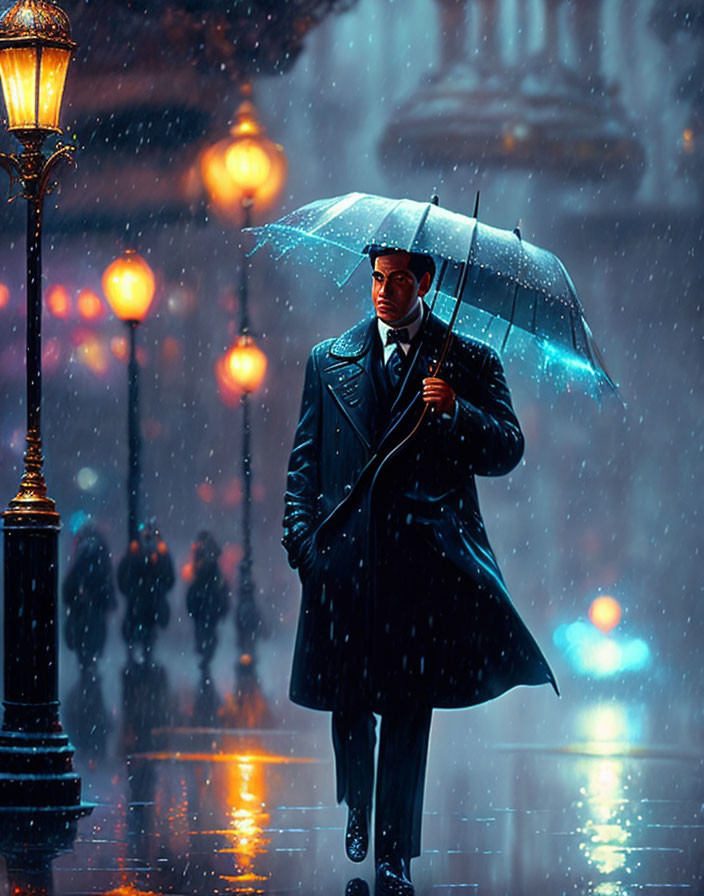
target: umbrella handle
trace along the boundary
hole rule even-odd
[[[458,314],[462,296],[467,282],[472,254],[476,237],[477,228],[475,223],[468,250],[467,256],[457,288],[454,308],[448,324],[439,360],[432,375],[437,377],[445,360],[453,339],[453,330]],[[419,429],[430,410],[430,405],[426,404],[417,422],[409,434],[393,449],[383,459],[374,475],[374,481],[383,465],[400,451],[413,437]],[[439,291],[441,283],[446,271],[447,262],[445,261],[439,277],[433,302],[433,307]],[[475,211],[475,222],[479,197],[477,192]]]

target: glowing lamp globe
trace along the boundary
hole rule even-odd
[[[138,323],[143,320],[152,302],[155,291],[155,277],[147,262],[133,250],[129,250],[112,262],[105,271],[102,280],[103,291],[110,306],[117,317],[125,322]]]
[[[203,153],[200,160],[201,176],[210,200],[215,210],[223,216],[241,222],[244,205],[255,206],[259,212],[273,206],[285,182],[287,171],[287,161],[283,148],[266,137],[264,129],[258,119],[254,105],[248,100],[239,106],[236,122],[230,132],[230,137],[220,141]]]
[[[222,359],[222,363],[217,366],[217,372],[220,383],[224,390],[248,394],[257,390],[263,381],[267,366],[267,357],[249,335],[241,335],[233,346]]]
[[[70,57],[78,45],[71,39],[70,22],[65,13],[54,3],[47,0],[17,0],[0,17],[0,80],[7,110],[9,131],[60,132],[59,119],[64,88]]]
[[[594,600],[591,605],[589,611],[589,619],[599,630],[605,634],[609,632],[617,626],[621,618],[622,613],[621,606],[615,598],[606,595],[602,595]]]

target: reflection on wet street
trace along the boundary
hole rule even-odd
[[[691,748],[652,739],[653,721],[642,704],[595,699],[573,714],[553,707],[528,690],[511,694],[491,711],[436,713],[432,732],[423,833],[423,853],[412,865],[417,894],[452,896],[457,893],[631,896],[642,893],[704,892],[704,854],[702,848],[704,786],[699,755]],[[74,851],[54,859],[53,890],[59,894],[96,893],[126,896],[168,893],[217,894],[344,894],[347,882],[358,876],[373,888],[373,860],[354,866],[343,856],[344,809],[335,805],[326,715],[314,714],[318,728],[251,730],[160,725],[149,731],[150,748],[99,763],[77,756],[88,800],[97,803],[91,816],[80,820]],[[51,877],[16,869],[9,873],[13,894],[47,892]],[[509,730],[523,732],[522,740],[508,743],[493,736]],[[536,712],[535,724],[519,719],[525,709]]]

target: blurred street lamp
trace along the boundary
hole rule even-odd
[[[3,515],[4,548],[4,717],[0,740],[0,825],[3,843],[24,838],[25,843],[53,835],[56,843],[71,844],[77,818],[91,809],[81,803],[81,782],[72,765],[73,750],[59,720],[57,594],[59,517],[44,480],[40,420],[41,398],[41,223],[44,196],[53,188],[53,174],[60,161],[72,162],[73,147],[58,143],[48,158],[41,150],[48,135],[60,134],[59,115],[69,59],[77,46],[71,38],[69,19],[59,7],[47,0],[18,0],[0,16],[0,79],[8,117],[8,128],[22,145],[21,153],[0,156],[0,167],[5,169],[27,203],[26,266],[27,328],[26,334],[27,424],[24,470],[18,492]]]
[[[200,159],[201,176],[213,209],[224,219],[243,227],[250,226],[253,206],[260,215],[273,206],[278,199],[287,176],[287,161],[283,148],[266,137],[264,128],[258,119],[256,109],[251,100],[245,99],[238,108],[236,120],[228,136],[203,152]],[[249,87],[243,87],[242,92],[247,97],[252,93]]]
[[[146,315],[153,300],[155,289],[155,280],[153,272],[145,260],[134,251],[128,250],[110,264],[103,274],[102,285],[107,300],[115,315],[126,324],[129,335],[128,389],[128,545],[138,540],[139,529],[141,470],[141,440],[139,414],[139,368],[136,356],[136,330]]]
[[[260,387],[266,370],[267,358],[251,337],[248,304],[248,260],[242,243],[240,267],[240,312],[239,335],[234,345],[216,365],[216,374],[224,394],[239,394],[243,412],[242,458],[243,492],[243,553],[241,562],[236,619],[238,658],[236,689],[238,722],[251,726],[261,722],[268,712],[259,689],[256,665],[256,644],[260,627],[260,618],[255,599],[256,592],[252,572],[251,515],[251,442],[250,395]],[[282,147],[267,138],[250,99],[251,90],[246,86],[242,91],[246,98],[239,107],[231,135],[204,152],[201,158],[201,174],[213,208],[224,218],[245,228],[251,225],[253,211],[260,213],[273,205],[283,188],[287,171],[287,161]]]
[[[218,380],[225,391],[230,391],[239,396],[257,391],[263,380],[267,366],[267,357],[249,334],[243,334],[238,337],[232,348],[227,351],[218,364],[217,369]]]

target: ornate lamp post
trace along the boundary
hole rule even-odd
[[[243,551],[240,572],[236,621],[238,660],[236,671],[237,721],[250,726],[262,721],[263,705],[259,692],[256,668],[256,644],[260,621],[255,599],[255,589],[252,572],[251,517],[251,420],[250,395],[261,385],[266,369],[266,357],[253,340],[249,329],[247,260],[243,245],[240,268],[240,311],[239,336],[235,344],[217,364],[216,371],[222,390],[240,395],[243,412],[242,471],[244,488],[242,517]],[[201,159],[201,173],[212,204],[217,213],[245,228],[251,224],[253,210],[260,212],[274,204],[284,184],[288,164],[282,148],[266,137],[251,100],[247,99],[240,105],[230,138],[219,142],[204,153]]]
[[[141,448],[141,439],[139,417],[139,368],[136,357],[136,330],[146,315],[152,302],[155,290],[155,279],[151,269],[144,259],[131,249],[112,262],[104,272],[102,283],[106,298],[115,315],[126,324],[129,336],[128,387],[128,475],[127,479],[128,499],[128,545],[137,540],[139,531],[141,470],[140,462]]]
[[[77,45],[71,40],[69,19],[61,9],[48,0],[18,0],[0,16],[0,78],[8,116],[8,127],[23,146],[20,154],[0,155],[0,165],[9,173],[11,182],[21,184],[20,195],[27,201],[26,280],[27,310],[26,364],[27,386],[27,424],[25,466],[18,493],[3,514],[4,548],[4,717],[0,740],[0,825],[3,843],[54,837],[58,848],[70,842],[77,818],[91,809],[81,803],[81,782],[72,765],[73,749],[59,721],[57,596],[59,515],[44,483],[40,418],[41,396],[41,232],[43,199],[52,186],[53,172],[60,161],[72,162],[72,147],[60,143],[47,158],[41,150],[48,135],[61,133],[58,122],[68,62]]]

